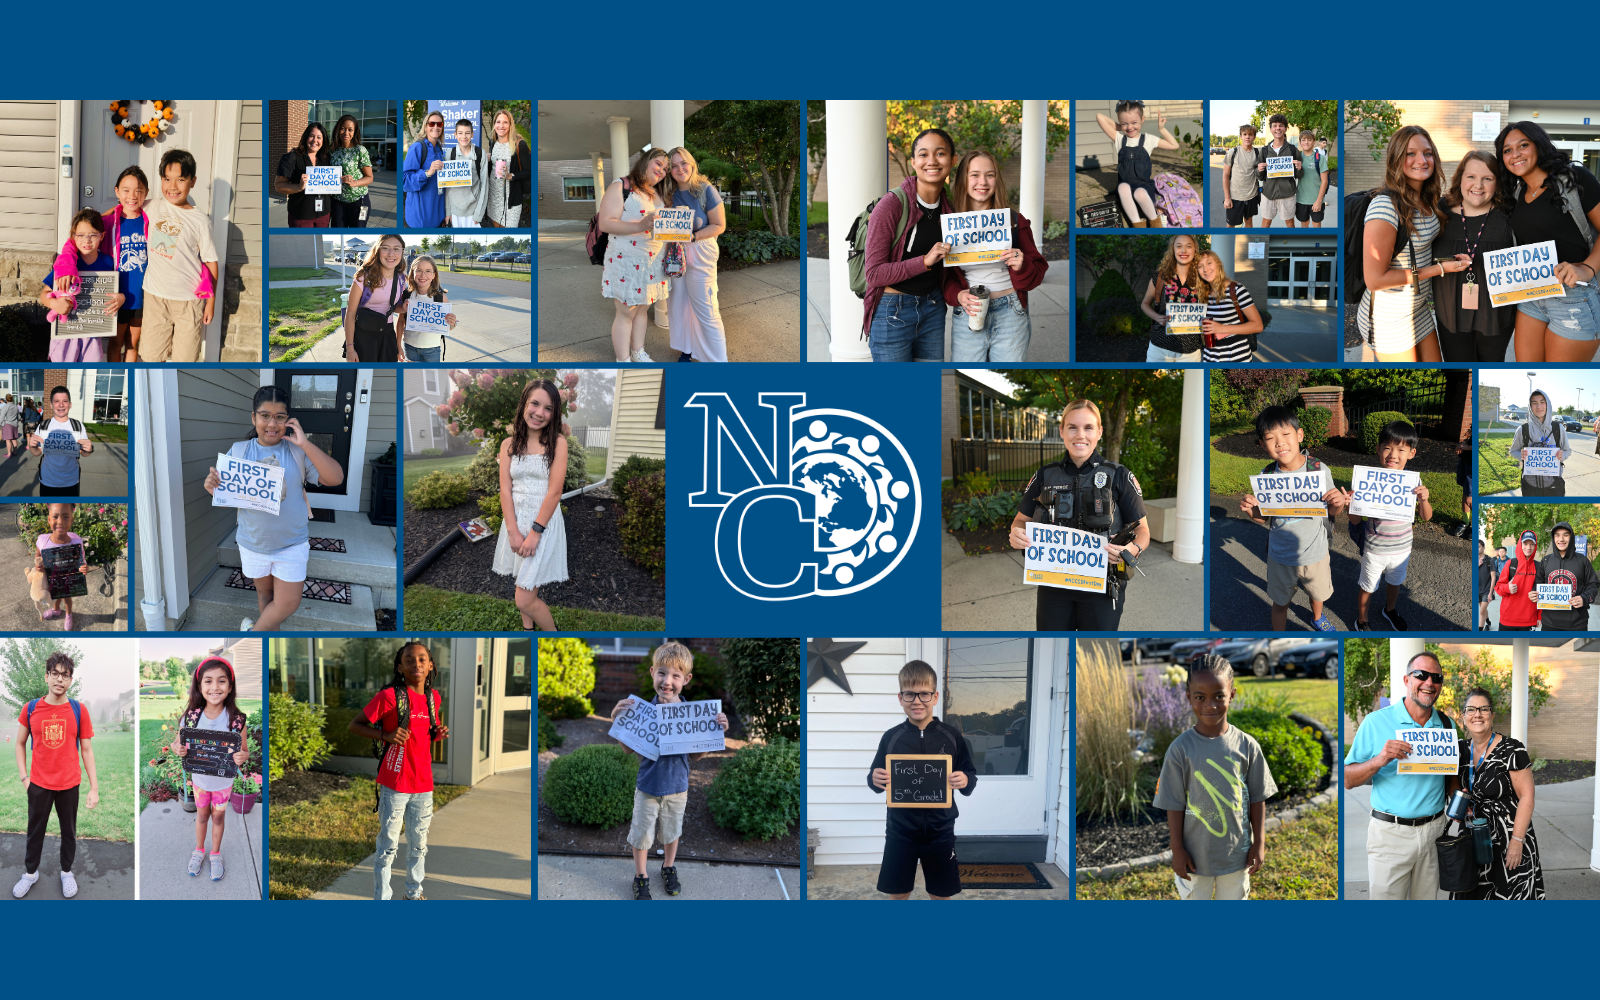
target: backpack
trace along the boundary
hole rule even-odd
[[[395,692],[397,719],[397,729],[408,729],[410,724],[410,704],[405,685],[397,681],[390,685]],[[439,724],[435,714],[437,694],[432,688],[424,688],[424,698],[429,717],[430,736]],[[372,753],[380,768],[390,745],[381,739],[374,739],[372,743]],[[378,811],[380,802],[379,786],[375,786],[374,814]],[[402,759],[405,748],[403,744],[394,744]]]
[[[1596,235],[1594,228],[1583,210],[1579,193],[1569,173],[1564,172],[1555,176],[1556,190],[1564,205],[1566,212],[1573,220],[1586,244],[1592,247],[1595,243]],[[1525,189],[1523,182],[1519,178],[1513,186],[1512,197],[1520,200]]]
[[[598,229],[598,207],[597,212],[590,220],[586,237],[586,248],[592,265],[603,265],[610,234]],[[621,181],[624,203],[627,195],[632,189],[627,177],[623,177]]]
[[[904,237],[909,214],[909,201],[904,191],[898,187],[893,189],[886,195],[872,201],[854,220],[846,236],[849,247],[847,254],[847,263],[850,287],[857,297],[864,299],[866,292],[865,257],[871,213],[883,197],[894,196],[900,201],[901,211],[900,220],[897,225],[894,243],[896,247]]]
[[[72,709],[77,733],[76,740],[76,746],[81,749],[82,710],[79,702],[69,698],[68,702]],[[29,727],[31,734],[31,716],[41,699],[34,699],[28,702],[24,710],[24,718],[23,725]]]
[[[1184,228],[1201,228],[1205,225],[1202,201],[1186,180],[1170,172],[1154,174],[1152,179],[1157,189],[1156,208],[1167,216],[1168,226]]]
[[[1366,292],[1363,261],[1365,216],[1374,196],[1388,194],[1387,189],[1377,188],[1344,196],[1344,217],[1345,243],[1343,264],[1344,276],[1344,301],[1351,305],[1358,305]],[[1415,249],[1410,232],[1402,228],[1405,238],[1404,243],[1397,243],[1392,259],[1399,256],[1403,248],[1408,255],[1412,270],[1417,268]],[[1375,329],[1371,319],[1371,311],[1376,304],[1369,301],[1369,326],[1367,344],[1375,344]]]

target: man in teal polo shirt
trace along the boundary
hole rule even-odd
[[[1453,727],[1449,719],[1433,708],[1443,685],[1443,670],[1436,655],[1425,651],[1411,658],[1404,677],[1406,697],[1364,717],[1345,760],[1344,781],[1347,790],[1372,782],[1371,805],[1367,843],[1371,899],[1436,899],[1439,886],[1438,861],[1434,842],[1448,821],[1444,813],[1448,776],[1440,774],[1398,774],[1398,761],[1412,755],[1412,745],[1395,737],[1399,728]]]

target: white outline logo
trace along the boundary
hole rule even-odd
[[[683,406],[703,411],[701,481],[688,498],[690,507],[721,507],[714,535],[714,556],[725,581],[739,593],[761,601],[786,601],[812,596],[840,596],[864,590],[888,576],[910,551],[920,523],[922,497],[916,468],[904,446],[880,423],[855,411],[833,408],[806,409],[804,392],[759,392],[762,425],[771,420],[770,445],[765,448],[726,392],[696,392]],[[812,559],[802,558],[787,581],[770,579],[791,571],[760,564],[760,547],[745,542],[745,526],[753,508],[766,502],[763,515],[792,504],[796,523],[809,526]],[[757,484],[732,494],[724,489],[724,457],[730,447],[728,470],[744,479],[753,476]],[[834,521],[830,515],[846,508],[854,517],[847,525]]]

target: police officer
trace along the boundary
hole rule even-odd
[[[1108,541],[1105,549],[1109,565],[1106,592],[1096,593],[1045,586],[1037,587],[1036,629],[1040,631],[1117,630],[1125,602],[1126,586],[1131,567],[1121,559],[1124,552],[1136,559],[1146,552],[1150,537],[1139,484],[1128,469],[1107,460],[1096,450],[1103,432],[1098,405],[1084,398],[1068,404],[1061,417],[1060,433],[1067,453],[1062,461],[1044,465],[1030,480],[1009,534],[1013,548],[1028,549],[1027,522],[1046,521],[1113,538],[1132,529],[1133,537],[1123,545]]]

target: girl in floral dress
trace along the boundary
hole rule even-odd
[[[656,189],[670,171],[667,150],[655,149],[642,156],[625,178],[608,186],[598,213],[598,227],[609,235],[602,278],[602,294],[616,303],[611,335],[617,362],[651,362],[643,348],[648,325],[648,306],[667,296],[667,280],[663,270],[664,254],[661,242],[649,238],[656,215],[664,204]]]

